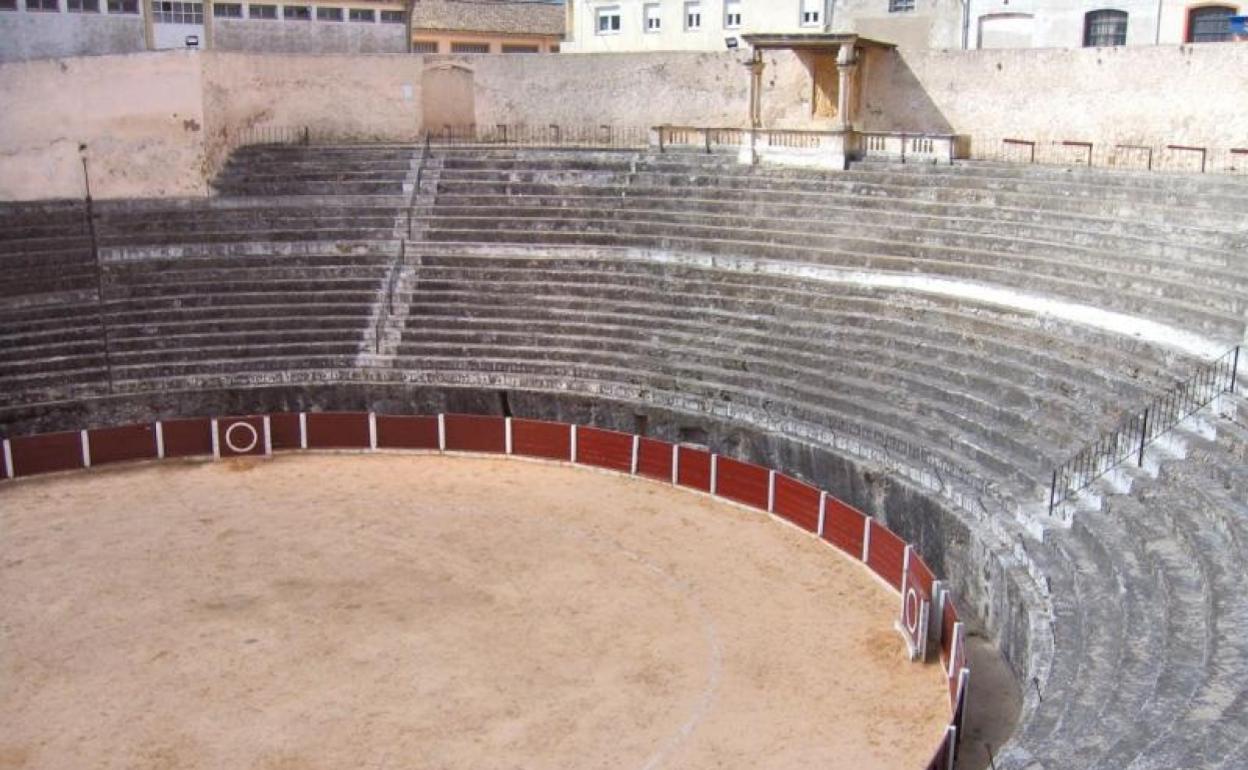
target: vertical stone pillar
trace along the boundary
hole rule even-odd
[[[213,27],[214,19],[213,0],[202,0],[203,4],[203,21],[204,39],[203,37],[201,48],[205,50],[210,50],[214,48],[213,41],[214,31]]]
[[[838,91],[837,130],[852,130],[854,117],[852,111],[857,101],[858,73],[859,62],[857,48],[852,45],[843,45],[838,49],[837,60],[839,78],[838,85]]]
[[[765,66],[762,50],[755,50],[749,65],[751,76],[749,110],[750,108],[750,124],[753,129],[762,128],[761,111],[761,95],[763,75]]]
[[[144,31],[144,40],[146,49],[150,51],[156,49],[154,30],[153,4],[152,0],[142,0],[142,7]]]

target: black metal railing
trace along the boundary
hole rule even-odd
[[[428,127],[427,136],[432,143],[443,146],[452,145],[509,145],[565,147],[595,147],[628,149],[643,148],[649,145],[649,128],[644,126],[586,125],[565,125],[555,124],[543,125],[511,124],[477,125]]]
[[[1241,346],[1236,346],[1215,360],[1205,363],[1188,378],[1176,384],[1156,397],[1141,410],[1131,413],[1121,420],[1117,427],[1101,436],[1053,471],[1049,504],[1050,516],[1098,479],[1128,461],[1143,466],[1145,449],[1188,417],[1211,403],[1221,395],[1235,392]]]

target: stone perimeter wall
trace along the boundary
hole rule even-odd
[[[414,141],[425,127],[454,123],[645,127],[659,124],[741,126],[746,121],[749,77],[740,52],[519,56],[299,55],[177,51],[7,63],[0,70],[0,201],[83,196],[82,155],[90,160],[93,193],[100,198],[200,196],[227,153],[258,129],[309,127],[333,139]],[[1248,112],[1236,96],[1248,90],[1248,45],[1210,44],[1116,49],[875,52],[862,69],[867,92],[857,122],[864,130],[923,130],[966,134],[983,147],[1010,136],[1045,141],[1076,140],[1098,144],[1192,145],[1226,149],[1248,144]],[[763,96],[765,126],[798,127],[809,113],[811,93],[806,68],[796,56],[769,54]]]

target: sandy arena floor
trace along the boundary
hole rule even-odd
[[[197,768],[291,770],[431,768],[919,768],[930,757],[948,716],[940,667],[908,664],[892,625],[899,601],[871,573],[805,534],[763,515],[653,483],[559,465],[490,459],[389,455],[308,455],[264,461],[149,465],[23,482],[0,489],[0,768]]]

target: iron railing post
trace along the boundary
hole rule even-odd
[[[1143,467],[1145,450],[1147,439],[1147,434],[1150,411],[1147,407],[1143,414],[1143,418],[1141,428],[1137,467]]]
[[[1232,394],[1236,393],[1237,377],[1237,373],[1240,350],[1241,346],[1237,345],[1234,349],[1233,354],[1233,361],[1231,369],[1231,374],[1228,392]]]
[[[1053,472],[1050,497],[1049,510],[1049,515],[1052,516],[1056,499],[1056,492],[1058,473],[1058,469],[1055,468]]]

